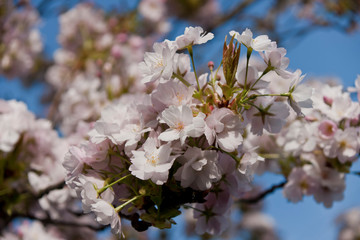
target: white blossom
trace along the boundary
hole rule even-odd
[[[217,152],[212,150],[207,150],[203,151],[199,148],[195,148],[190,147],[186,151],[183,156],[181,156],[176,160],[183,164],[177,171],[174,176],[176,180],[181,181],[181,187],[190,187],[196,190],[206,190],[211,188],[213,182],[217,182],[221,178],[221,174],[218,167],[216,162],[217,158]]]
[[[156,146],[156,139],[152,138],[148,138],[143,146],[143,150],[132,151],[133,156],[131,159],[132,164],[129,168],[132,174],[140,179],[144,180],[151,179],[155,184],[161,185],[165,183],[168,178],[169,170],[172,166],[175,160],[176,156],[170,156],[172,148],[170,147],[170,143],[163,145],[159,147]]]
[[[250,29],[246,28],[246,30],[242,32],[241,36],[238,32],[234,31],[230,31],[231,36],[235,35],[235,39],[239,42],[243,44],[248,48],[252,48],[256,51],[261,51],[270,50],[273,46],[271,41],[268,37],[267,35],[262,35],[258,36],[254,40],[252,31]]]
[[[276,102],[271,98],[263,97],[257,99],[255,103],[257,107],[252,107],[248,112],[247,110],[246,115],[251,123],[251,132],[257,135],[261,135],[264,129],[271,133],[279,133],[282,127],[286,123],[285,119],[289,116],[289,110],[285,103],[280,102]]]
[[[141,73],[142,71],[143,77],[142,82],[145,83],[153,82],[162,79],[166,81],[170,79],[173,73],[174,63],[174,57],[176,48],[170,41],[165,41],[161,43],[155,43],[153,46],[154,52],[146,52],[144,58],[144,62],[141,62],[139,66]]]
[[[290,96],[288,98],[288,103],[297,114],[298,116],[302,116],[301,108],[311,108],[312,106],[312,102],[311,98],[313,93],[313,89],[311,87],[304,85],[299,85],[299,83],[304,79],[305,75],[301,76],[301,72],[300,70],[296,70],[296,71],[293,75],[294,79],[293,79],[289,89]]]
[[[205,32],[201,27],[186,27],[185,31],[183,35],[177,37],[175,41],[178,46],[179,49],[185,48],[188,46],[196,45],[205,43],[210,40],[214,38],[214,34],[212,33]]]
[[[219,109],[214,109],[208,117],[206,118],[205,135],[210,145],[214,143],[215,139],[218,146],[222,149],[226,151],[231,152],[235,151],[242,142],[243,140],[242,134],[245,124],[241,121],[239,117],[230,110],[226,108],[221,108]]]
[[[160,120],[165,123],[170,127],[159,135],[159,140],[166,141],[173,141],[179,139],[183,145],[185,140],[188,136],[193,137],[197,137],[201,136],[204,132],[205,124],[204,117],[205,119],[205,113],[199,112],[197,116],[193,118],[193,113],[191,109],[187,105],[183,105],[179,107],[173,105],[161,112]]]

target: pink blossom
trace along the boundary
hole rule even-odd
[[[179,50],[185,48],[189,46],[201,44],[205,43],[210,40],[214,38],[214,34],[212,33],[205,32],[201,27],[186,27],[185,31],[183,35],[177,37],[175,41],[178,46]]]
[[[140,179],[144,180],[151,179],[155,184],[161,185],[165,183],[168,178],[169,170],[172,166],[175,160],[176,156],[170,156],[171,150],[170,143],[156,147],[156,139],[152,138],[148,138],[143,146],[143,150],[132,151],[133,155],[131,159],[132,164],[129,168],[132,174]]]
[[[240,118],[236,115],[230,110],[226,108],[222,108],[218,109],[214,109],[211,113],[206,119],[205,134],[209,144],[212,145],[216,138],[216,144],[222,149],[229,152],[236,150],[243,140],[242,134],[245,124],[241,122]]]
[[[336,124],[333,121],[329,120],[323,120],[320,124],[318,130],[319,128],[319,135],[324,139],[329,139],[333,138],[338,128]]]
[[[217,166],[216,159],[217,161],[217,155],[216,151],[208,150],[203,151],[199,148],[195,148],[190,147],[186,151],[183,156],[181,156],[176,160],[183,164],[177,171],[174,176],[176,180],[181,181],[181,186],[185,188],[186,187],[190,187],[196,190],[206,190],[211,188],[213,182],[217,182],[220,178],[221,174]]]
[[[241,43],[245,45],[246,47],[254,49],[256,51],[263,51],[272,49],[272,43],[270,39],[269,39],[267,35],[261,35],[253,39],[253,34],[251,30],[247,28],[246,29],[246,30],[242,32],[241,36],[238,32],[234,31],[230,31],[231,36],[235,35],[235,39],[236,39]]]
[[[177,50],[175,45],[169,41],[165,41],[161,43],[155,43],[153,46],[154,52],[146,52],[144,57],[144,61],[140,63],[139,67],[143,75],[142,83],[146,83],[153,82],[162,79],[166,81],[170,79],[173,73],[174,57],[176,49]]]
[[[265,97],[257,99],[255,103],[258,108],[252,107],[248,112],[247,110],[246,115],[251,123],[251,132],[257,135],[261,135],[264,129],[271,133],[276,133],[280,132],[281,128],[285,124],[285,120],[289,114],[289,110],[285,103],[279,102],[274,102],[274,99]]]
[[[173,141],[179,139],[183,145],[188,136],[193,137],[197,137],[201,136],[204,132],[205,123],[204,118],[205,118],[205,114],[201,112],[195,117],[193,117],[192,109],[185,105],[178,107],[172,105],[161,113],[160,120],[165,123],[170,127],[159,135],[159,140],[166,141]]]

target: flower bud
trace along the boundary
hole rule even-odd
[[[333,101],[333,99],[329,97],[325,96],[324,95],[323,99],[326,104],[330,106],[332,105]]]
[[[211,72],[213,70],[214,66],[214,62],[213,61],[209,61],[208,63],[208,67],[210,70]]]

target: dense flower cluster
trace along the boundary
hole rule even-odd
[[[258,154],[266,158],[264,166],[267,169],[284,175],[288,181],[284,188],[284,196],[293,202],[301,201],[304,195],[313,195],[316,201],[324,204],[325,207],[331,207],[334,201],[339,201],[343,199],[343,193],[345,189],[345,176],[350,170],[351,166],[358,158],[360,148],[359,135],[359,124],[360,106],[358,102],[351,99],[349,92],[344,92],[341,85],[322,83],[318,80],[303,86],[303,90],[313,88],[316,90],[311,98],[314,107],[310,110],[303,110],[306,114],[306,118],[297,118],[293,116],[279,134],[275,135],[264,135],[260,137],[253,136],[249,136],[247,140],[247,145],[255,147],[259,146]],[[282,79],[273,79],[273,85],[281,86]],[[359,92],[358,87],[348,89],[352,92]],[[359,77],[354,85],[358,86]],[[298,86],[299,92],[302,86]]]
[[[352,208],[338,217],[336,221],[340,228],[340,231],[338,237],[339,240],[352,240],[356,239],[360,237],[360,209],[358,208]]]
[[[1,129],[0,148],[0,152],[2,160],[7,167],[7,172],[3,173],[2,179],[6,181],[10,181],[11,185],[5,186],[10,190],[12,185],[16,186],[18,191],[25,187],[24,183],[15,181],[13,178],[19,178],[19,180],[23,180],[19,175],[26,174],[30,185],[35,192],[42,190],[49,186],[53,185],[60,182],[64,179],[64,172],[61,165],[62,157],[68,146],[65,141],[59,138],[57,134],[52,128],[51,124],[48,120],[42,119],[36,120],[34,115],[28,111],[25,104],[13,100],[9,101],[0,100],[0,123]],[[8,173],[12,176],[7,176]]]
[[[60,240],[64,238],[61,238],[59,232],[54,229],[53,229],[49,231],[49,229],[45,229],[43,225],[39,222],[36,221],[31,223],[29,222],[23,222],[17,230],[13,232],[9,231],[5,232],[3,236],[0,236],[0,240],[30,240],[34,239],[45,240]]]
[[[0,5],[0,33],[1,31],[0,40],[0,74],[4,75],[9,78],[22,77],[29,75],[33,71],[42,52],[43,46],[40,35],[39,30],[35,28],[39,21],[37,11],[29,6],[19,10],[14,7],[12,1],[5,0]]]
[[[153,84],[154,90],[149,94],[125,95],[104,109],[99,120],[95,122],[94,127],[89,133],[89,141],[70,149],[63,164],[67,171],[67,182],[70,187],[75,189],[82,200],[84,211],[95,213],[100,224],[110,224],[114,233],[121,233],[120,215],[131,218],[133,226],[139,230],[145,230],[151,225],[160,228],[169,228],[174,221],[172,218],[180,214],[179,208],[184,205],[194,209],[194,216],[197,220],[196,231],[200,233],[220,234],[225,230],[233,200],[248,189],[254,169],[263,159],[251,148],[243,144],[247,129],[253,134],[261,135],[265,132],[272,133],[280,133],[292,108],[301,116],[301,107],[309,107],[311,92],[305,91],[296,85],[303,79],[297,72],[292,73],[287,70],[288,60],[285,56],[286,50],[279,48],[266,36],[260,36],[254,39],[249,28],[241,34],[232,31],[230,43],[224,43],[222,66],[215,70],[213,64],[209,64],[211,72],[197,75],[193,57],[193,46],[205,43],[213,38],[213,33],[204,33],[201,27],[188,27],[184,34],[171,41],[167,40],[154,44],[154,52],[145,53],[144,61],[140,64],[143,84]],[[261,78],[272,71],[293,82],[286,92],[273,95],[268,88],[269,83]],[[249,62],[253,50],[260,52],[264,61],[263,68],[258,68]],[[238,65],[241,45],[247,48],[247,62]],[[176,53],[179,49],[187,49],[190,54]],[[276,99],[282,96],[289,101]]]
[[[52,117],[57,119],[64,134],[68,136],[75,130],[79,121],[92,122],[99,118],[101,109],[114,99],[128,92],[132,93],[143,92],[147,90],[139,81],[140,77],[137,70],[137,65],[143,58],[143,53],[148,46],[159,33],[155,32],[147,32],[145,37],[140,37],[138,33],[132,31],[130,26],[122,19],[121,15],[111,14],[107,15],[90,4],[83,3],[77,5],[60,16],[60,26],[59,41],[62,47],[55,52],[54,57],[55,63],[47,71],[46,78],[56,93],[56,98],[51,110]],[[58,106],[59,111],[55,112]]]
[[[21,221],[17,227],[14,227],[3,232],[3,234],[0,238],[2,240],[57,240],[80,239],[85,239],[94,240],[99,239],[94,232],[88,229],[84,228],[77,229],[77,231],[71,231],[71,228],[63,226],[61,227],[45,225],[38,221]]]
[[[90,216],[78,217],[71,212],[79,212],[79,205],[75,192],[64,185],[65,172],[62,166],[63,158],[70,145],[74,145],[83,139],[83,134],[80,127],[78,131],[67,138],[60,138],[55,130],[52,129],[52,125],[50,121],[43,119],[36,119],[33,113],[29,112],[25,104],[14,100],[6,101],[0,99],[0,127],[2,133],[0,139],[0,159],[1,163],[0,180],[1,197],[0,204],[2,208],[0,212],[1,219],[0,226],[2,229],[8,218],[14,214],[20,216],[29,214],[35,218],[45,219],[43,218],[56,219],[66,221],[82,221],[97,226]],[[81,125],[85,132],[88,130],[87,125]],[[49,191],[47,190],[57,185],[56,189]],[[34,224],[34,229],[37,229],[38,224]]]

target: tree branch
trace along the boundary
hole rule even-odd
[[[351,171],[350,173],[354,175],[360,176],[360,171]]]
[[[268,189],[264,191],[258,195],[254,197],[241,199],[238,201],[241,203],[254,204],[265,198],[268,195],[274,192],[275,192],[275,190],[282,188],[287,182],[287,180],[284,180],[284,181],[278,184],[274,185]]]
[[[30,214],[15,214],[17,215],[13,215],[13,217],[27,218],[32,220],[36,220],[42,222],[45,226],[46,224],[57,225],[75,227],[85,227],[95,231],[99,231],[103,230],[109,226],[107,225],[95,225],[84,223],[75,222],[71,221],[66,221],[54,219],[52,219],[48,217],[44,218],[40,218]]]
[[[61,189],[65,187],[66,186],[65,181],[62,181],[57,184],[50,186],[47,188],[39,192],[39,193],[33,196],[38,199],[40,199],[41,198],[52,191],[53,190]]]

